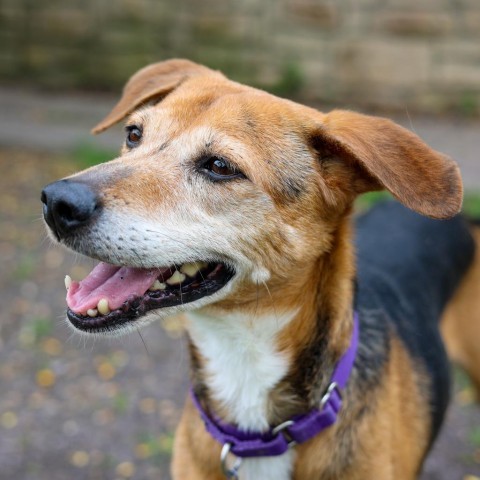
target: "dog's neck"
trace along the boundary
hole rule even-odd
[[[353,284],[353,258],[349,228],[346,222],[338,229],[330,250],[305,272],[304,282],[298,282],[293,292],[292,285],[286,285],[285,292],[272,288],[264,299],[269,308],[263,309],[257,304],[252,314],[248,309],[219,314],[193,312],[189,314],[189,327],[193,387],[206,409],[223,420],[252,431],[266,430],[271,425],[279,424],[295,414],[302,413],[317,405],[328,384],[336,363],[349,344],[352,322]],[[285,298],[295,298],[297,302],[286,304]]]

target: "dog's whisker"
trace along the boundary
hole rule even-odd
[[[180,299],[180,302],[183,307],[184,304],[183,300],[182,287],[182,282],[180,282],[178,287]],[[174,263],[174,266],[177,271],[180,271],[177,264]]]
[[[136,328],[137,332],[140,337],[144,347],[148,357],[149,355],[150,357],[150,353],[147,347],[146,343],[142,334],[139,328]]]
[[[45,233],[42,238],[40,242],[40,247],[44,247],[47,241],[50,240],[49,235]],[[51,244],[49,247],[53,247],[54,245]]]
[[[277,313],[275,304],[273,298],[269,289],[268,286],[265,281],[262,281],[263,284],[267,291],[270,298],[273,312],[277,322],[277,326],[281,325],[280,324],[279,318]]]
[[[258,316],[259,298],[259,288],[260,288],[258,280],[254,283],[256,283],[256,303],[254,316],[255,318]]]

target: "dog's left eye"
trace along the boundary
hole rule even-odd
[[[235,178],[246,178],[242,172],[222,158],[214,156],[208,158],[201,164],[201,168],[211,179],[216,180],[225,180]]]
[[[137,126],[133,125],[131,126],[127,126],[126,129],[127,136],[126,139],[126,143],[129,148],[132,148],[138,145],[142,137],[142,130]]]

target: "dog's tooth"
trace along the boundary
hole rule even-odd
[[[182,273],[180,273],[177,269],[172,276],[168,279],[167,278],[166,283],[170,285],[174,285],[181,284],[186,278],[186,276]]]
[[[87,311],[87,315],[92,318],[97,316],[98,314],[98,310],[96,309],[88,309]]]
[[[70,276],[68,275],[66,275],[65,278],[65,286],[67,291],[70,287],[72,283],[72,280]]]
[[[198,262],[193,262],[191,263],[186,263],[181,266],[180,271],[184,274],[190,277],[195,277],[199,270],[200,270],[200,266]]]
[[[165,290],[166,288],[166,284],[161,282],[157,279],[154,283],[149,289],[151,291]]]
[[[197,262],[186,263],[181,266],[180,271],[190,277],[195,277],[198,272],[199,271],[208,266],[208,263],[201,261],[195,261]]]
[[[97,306],[98,312],[103,315],[106,315],[111,312],[110,311],[108,300],[109,299],[103,298],[98,302]]]

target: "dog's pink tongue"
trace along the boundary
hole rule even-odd
[[[146,269],[126,267],[119,267],[107,264],[102,262],[94,268],[86,278],[80,282],[72,282],[68,290],[66,299],[68,307],[73,311],[80,314],[86,314],[87,310],[96,308],[98,303],[103,298],[107,298],[110,310],[114,310],[118,308],[131,296],[142,296],[154,282],[158,276],[166,272],[158,269]]]

